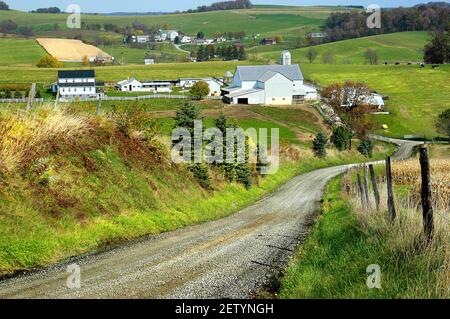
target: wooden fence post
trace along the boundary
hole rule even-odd
[[[394,221],[396,217],[396,213],[395,206],[393,190],[392,174],[391,165],[391,157],[386,158],[386,170],[387,182],[388,202],[388,211],[391,221]]]
[[[380,205],[380,196],[377,183],[373,164],[370,164],[369,167],[371,180],[373,189],[376,206],[377,211],[379,211]]]
[[[363,188],[363,185],[361,177],[359,173],[357,173],[358,185],[359,193],[361,201],[361,205],[363,209],[366,209],[365,196]]]
[[[369,181],[368,170],[367,165],[364,164],[364,193],[366,201],[367,206],[370,210],[371,206],[369,194]]]
[[[430,173],[430,165],[429,161],[428,150],[425,145],[420,148],[421,181],[422,179],[421,194],[423,213],[424,232],[427,242],[429,242],[432,240],[434,227],[433,220],[432,194],[432,189]]]

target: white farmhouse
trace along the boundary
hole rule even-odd
[[[172,42],[174,42],[176,37],[180,35],[179,34],[177,31],[173,30],[160,30],[160,36],[162,40],[163,41],[168,40]]]
[[[57,88],[59,96],[64,99],[86,98],[90,98],[97,97],[96,87],[95,70],[68,70],[66,71],[58,71],[58,77]]]
[[[276,105],[289,105],[304,100],[306,94],[303,83],[304,78],[298,64],[293,65],[273,65],[251,66],[237,66],[232,83],[229,87],[222,90],[225,102],[232,104],[253,104]]]
[[[224,83],[222,80],[215,78],[180,78],[178,83],[177,86],[186,89],[186,88],[190,88],[196,83],[200,81],[204,81],[205,82],[209,85],[210,91],[209,95],[212,96],[220,96],[221,92],[221,88]]]

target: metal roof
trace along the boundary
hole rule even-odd
[[[304,78],[302,73],[298,64],[292,65],[273,65],[251,66],[238,66],[235,71],[239,74],[242,81],[257,81],[261,78],[269,71],[281,74],[292,81],[299,80],[303,80]]]
[[[58,78],[94,78],[95,76],[95,71],[93,70],[69,70],[65,71],[61,70],[62,71],[58,71]]]

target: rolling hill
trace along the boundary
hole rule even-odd
[[[268,7],[262,6],[247,10],[214,11],[202,13],[137,16],[84,15],[82,15],[82,21],[88,24],[95,23],[103,24],[108,23],[115,24],[123,27],[131,24],[135,21],[151,26],[161,26],[165,24],[172,29],[181,30],[189,34],[195,34],[199,31],[203,31],[207,35],[211,36],[215,32],[244,31],[248,34],[258,33],[262,34],[279,33],[286,35],[293,34],[305,28],[315,30],[324,22],[331,12],[349,10],[341,7],[286,7],[280,6]],[[0,21],[10,19],[21,25],[31,26],[36,32],[53,30],[56,23],[59,29],[66,29],[67,14],[47,14],[29,13],[18,11],[0,11]]]
[[[381,63],[386,61],[389,62],[394,62],[423,61],[423,49],[426,43],[428,43],[431,37],[426,31],[413,31],[411,32],[403,32],[379,35],[354,39],[335,42],[314,46],[318,53],[318,55],[314,63],[323,63],[322,58],[323,53],[328,52],[332,52],[334,57],[334,64],[365,64],[364,52],[369,48],[374,49],[378,54]],[[259,56],[266,59],[277,60],[282,46],[278,46],[274,51],[271,47],[257,47],[256,51]],[[308,47],[299,49],[291,50],[294,62],[309,63],[306,54]]]

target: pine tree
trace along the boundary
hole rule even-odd
[[[313,150],[315,155],[320,158],[325,158],[327,154],[326,153],[326,148],[328,141],[327,137],[322,133],[318,133],[316,136],[316,137],[313,142]]]

